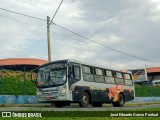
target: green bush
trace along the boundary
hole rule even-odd
[[[135,93],[136,97],[151,97],[156,96],[154,97],[159,96],[160,96],[160,87],[156,86],[148,85],[135,85]]]

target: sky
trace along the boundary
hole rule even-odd
[[[60,8],[53,21],[55,23],[71,30],[90,39],[109,47],[131,54],[135,56],[147,59],[156,62],[151,62],[142,60],[116,52],[107,48],[87,40],[61,28],[53,24],[50,27],[52,61],[63,59],[73,59],[116,69],[129,69],[149,67],[160,66],[160,57],[159,53],[160,49],[160,0],[64,0]],[[14,14],[6,11],[0,10],[0,59],[9,58],[35,58],[47,60],[48,59],[47,46],[47,42],[46,21],[42,21]],[[0,8],[3,8],[22,13],[40,18],[46,20],[47,16],[52,18],[61,0],[0,0]]]

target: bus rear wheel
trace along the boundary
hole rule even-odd
[[[102,107],[102,103],[97,102],[93,102],[92,105],[94,107]]]
[[[87,107],[89,104],[89,97],[87,93],[85,91],[82,95],[81,100],[79,103],[79,106],[82,107]]]
[[[112,102],[113,106],[116,107],[123,107],[125,103],[125,100],[123,95],[121,94],[119,94],[117,102]]]

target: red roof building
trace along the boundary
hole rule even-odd
[[[147,68],[146,71],[147,69],[147,73],[160,73],[160,67],[155,67],[153,68]]]
[[[1,70],[3,65],[3,69],[19,70],[23,70],[23,67],[27,68],[25,69],[27,70],[31,70],[36,68],[43,64],[47,63],[49,61],[39,59],[31,58],[10,58],[6,59],[0,59],[0,62]]]
[[[3,66],[10,65],[35,65],[39,66],[48,62],[49,61],[37,59],[31,58],[9,58],[7,59],[0,59],[0,66],[5,65]]]

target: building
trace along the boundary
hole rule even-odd
[[[9,58],[5,59],[0,59],[0,71],[1,69],[14,70],[29,71],[35,69],[41,65],[46,63],[49,61],[39,59],[29,58]]]
[[[148,82],[152,83],[151,82],[153,81],[160,80],[160,67],[154,67],[152,68],[146,68],[148,78]]]

